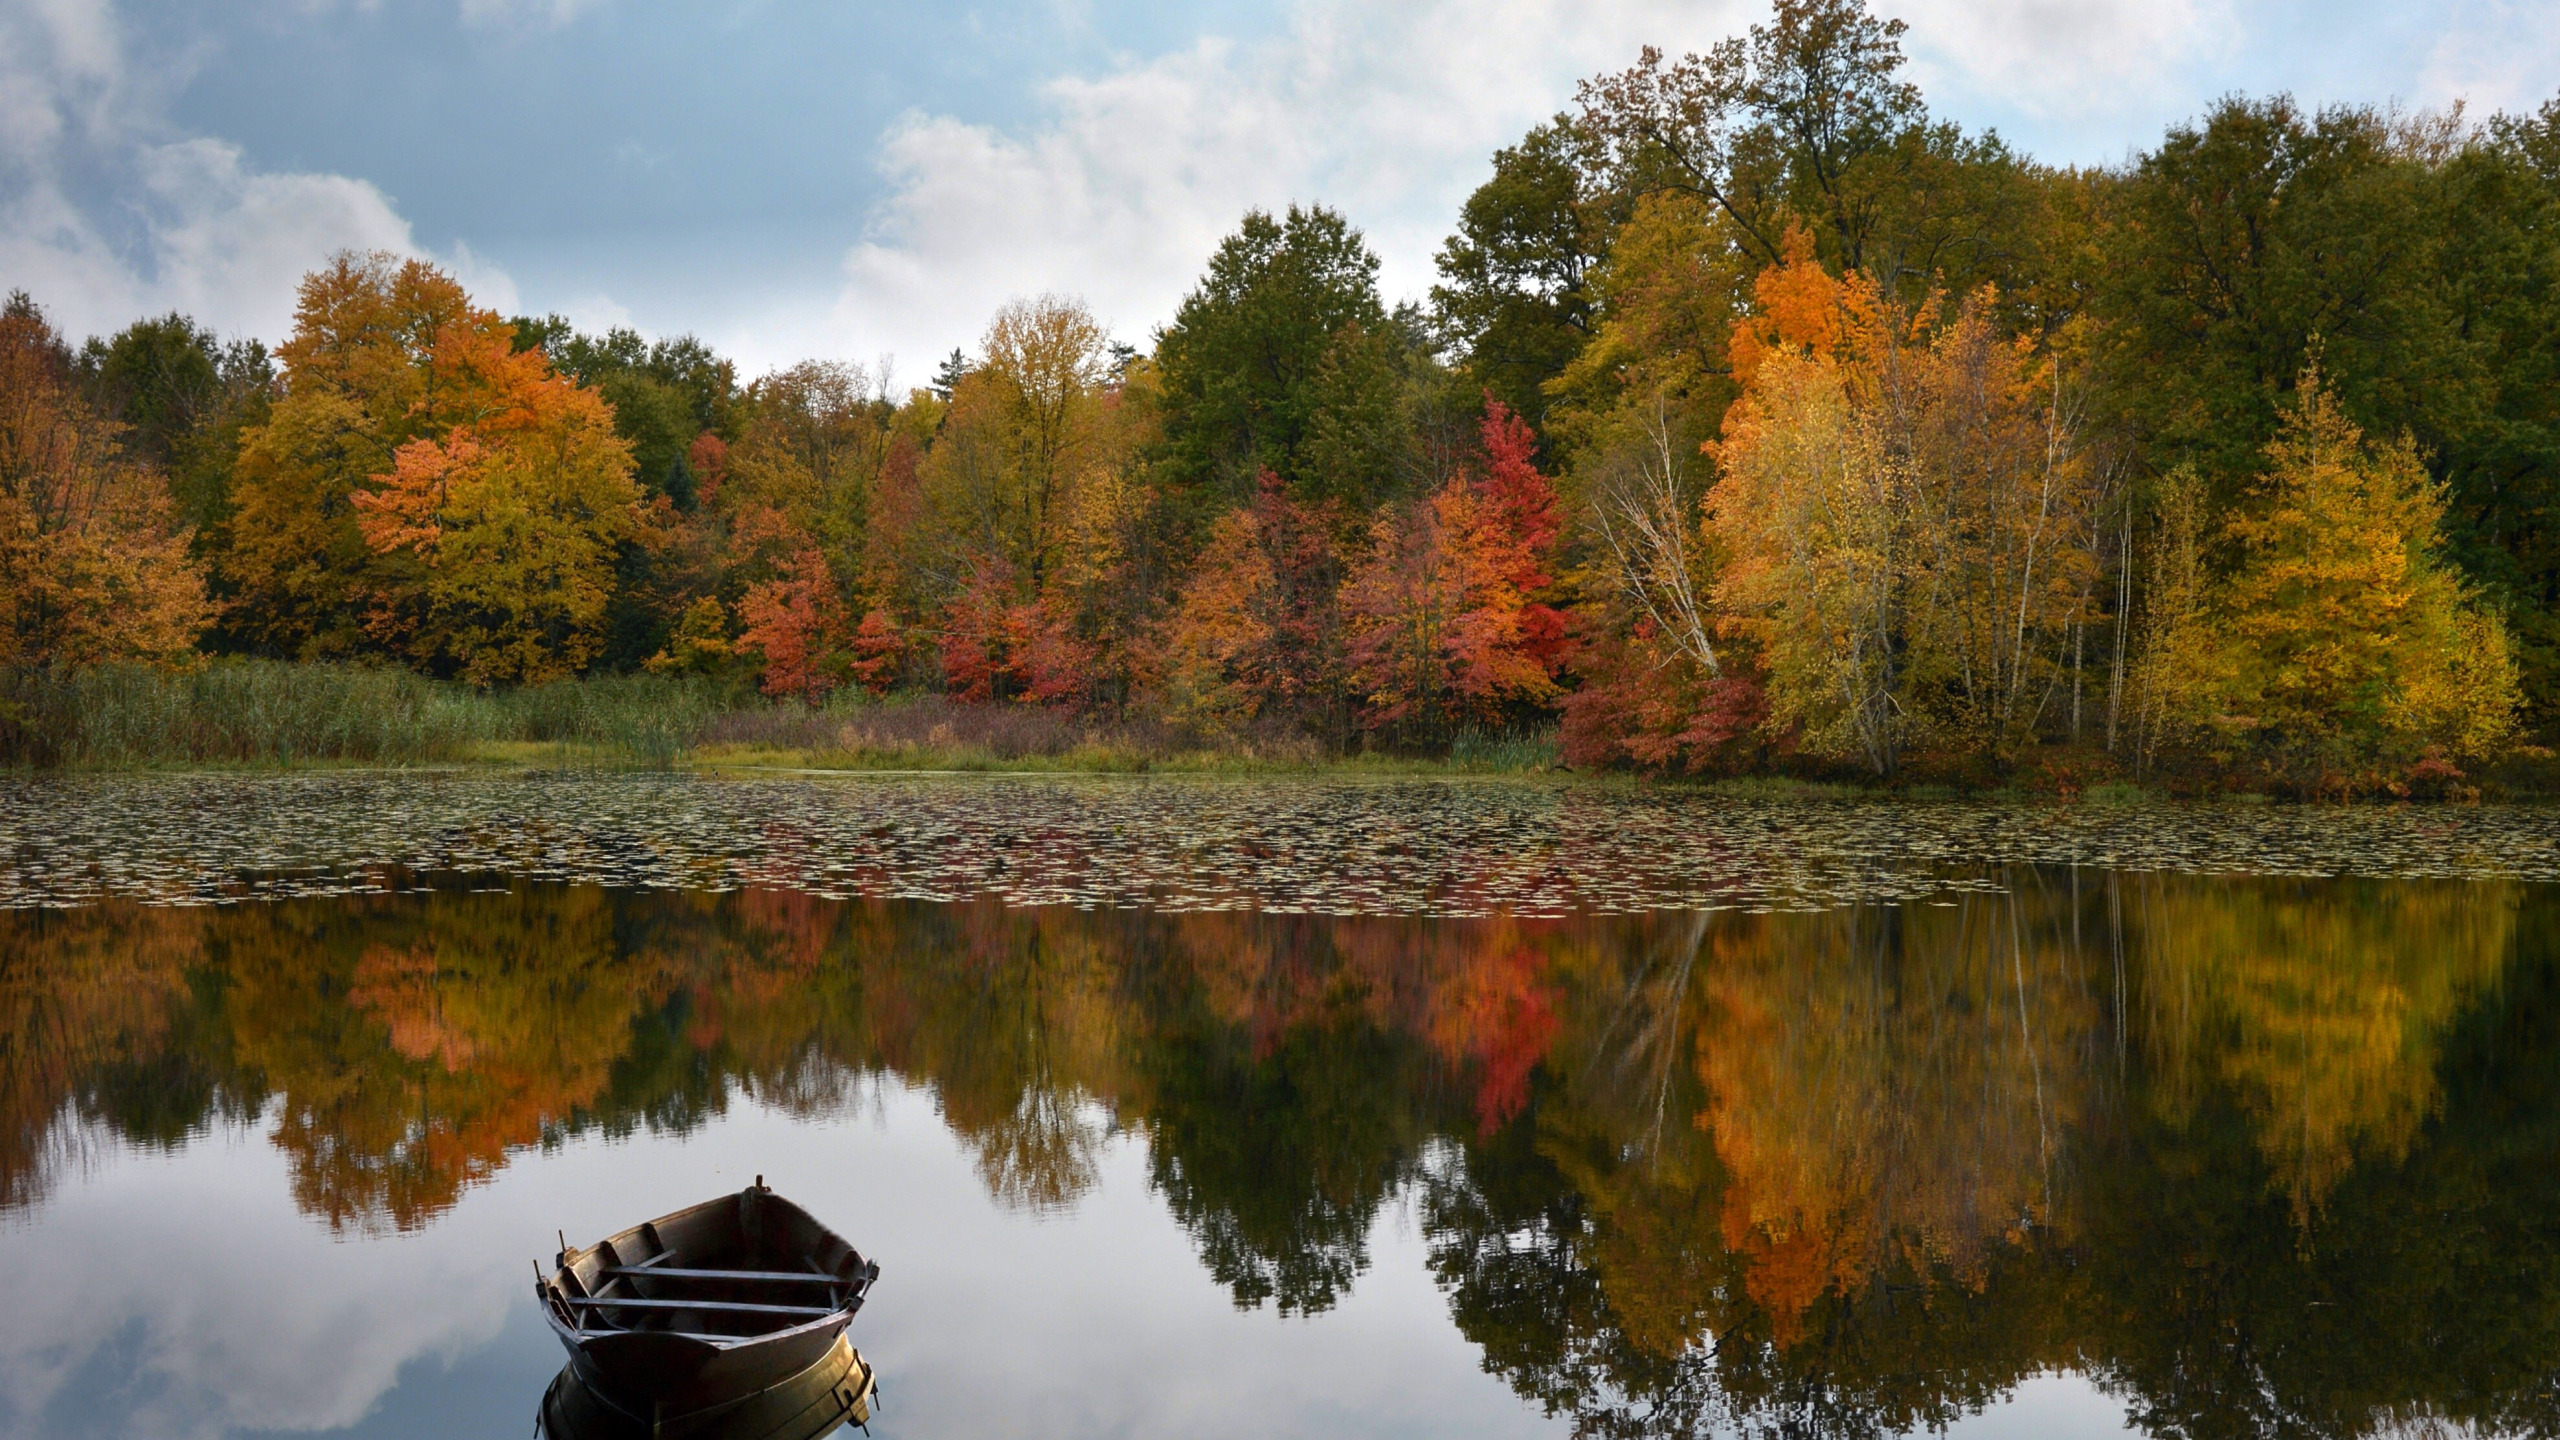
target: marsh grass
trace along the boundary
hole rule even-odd
[[[1386,776],[1561,773],[1557,731],[1462,731],[1444,756],[1365,749],[1345,755],[1304,733],[1279,727],[1211,737],[1142,716],[1080,715],[1016,704],[959,704],[932,693],[878,698],[846,691],[815,707],[708,682],[651,676],[606,676],[489,691],[396,669],[340,664],[221,659],[186,671],[115,664],[68,672],[0,671],[0,766],[96,768],[465,764],[550,767],[731,767],[867,770],[1372,774]]]
[[[1327,763],[1323,749],[1310,739],[1290,734],[1250,735],[1210,740],[1183,729],[1142,718],[1079,716],[1029,706],[960,704],[929,694],[886,699],[841,695],[822,709],[789,704],[736,709],[716,717],[699,732],[691,759],[700,764],[858,770],[986,770],[1085,772],[1240,769],[1263,771],[1315,767]]]
[[[1751,775],[1717,778],[1700,783],[1697,788],[1726,798],[1762,802],[1830,801],[1871,798],[1878,792],[1871,787],[1812,780],[1780,775]]]
[[[708,686],[656,677],[613,677],[487,692],[394,669],[250,660],[213,663],[186,672],[115,664],[62,673],[0,672],[0,762],[21,766],[128,768],[167,765],[419,764],[470,760],[513,749],[519,758],[586,759],[616,764],[671,765],[723,702]]]
[[[1463,770],[1487,770],[1505,772],[1555,770],[1562,764],[1560,730],[1550,726],[1527,732],[1485,732],[1472,727],[1460,730],[1453,740],[1448,757],[1449,768]]]

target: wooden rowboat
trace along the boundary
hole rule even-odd
[[[583,1249],[563,1246],[549,1275],[538,1273],[536,1295],[551,1328],[569,1352],[575,1377],[600,1395],[636,1413],[675,1417],[730,1405],[802,1375],[829,1355],[863,1301],[880,1268],[798,1206],[774,1194],[759,1177],[749,1188],[639,1224]]]
[[[819,1362],[779,1384],[723,1404],[671,1415],[660,1409],[629,1407],[601,1396],[577,1378],[573,1366],[565,1366],[547,1388],[537,1415],[537,1440],[816,1440],[837,1434],[846,1424],[868,1425],[875,1388],[868,1364],[841,1336]]]

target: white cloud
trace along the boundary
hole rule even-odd
[[[1142,344],[1195,280],[1208,253],[1248,207],[1319,201],[1343,210],[1380,252],[1389,296],[1422,295],[1433,279],[1432,258],[1460,201],[1486,175],[1490,154],[1568,102],[1576,79],[1630,63],[1641,44],[1697,48],[1759,17],[1758,3],[1677,4],[1667,0],[1598,0],[1574,8],[1532,0],[1489,5],[1440,0],[1393,6],[1310,0],[1276,36],[1243,45],[1213,38],[1096,76],[1059,78],[1046,86],[1047,119],[1021,134],[937,114],[911,114],[883,139],[880,164],[892,187],[867,236],[844,256],[844,286],[828,313],[776,316],[731,341],[750,357],[890,350],[913,361],[974,343],[986,317],[1009,296],[1051,290],[1082,294],[1121,337]]]
[[[145,187],[161,216],[150,233],[153,304],[203,315],[227,314],[239,328],[267,336],[283,333],[296,283],[318,260],[339,249],[415,251],[409,226],[380,191],[368,182],[337,175],[259,173],[244,166],[238,147],[214,139],[197,139],[150,147],[138,156]]]
[[[297,279],[342,248],[424,254],[391,200],[369,181],[340,175],[259,171],[228,141],[170,134],[160,98],[181,78],[134,65],[111,7],[68,0],[0,0],[0,286],[27,289],[71,337],[110,332],[140,316],[176,308],[225,333],[279,339],[288,329]],[[486,302],[513,306],[516,288],[504,272],[459,246],[447,262]]]
[[[579,331],[591,333],[601,333],[618,328],[636,328],[636,321],[632,311],[603,292],[592,292],[573,298],[557,307]]]
[[[2415,99],[2430,106],[2464,101],[2475,119],[2496,111],[2529,112],[2552,100],[2554,77],[2560,75],[2560,18],[2549,4],[2519,4],[2498,0],[2475,0],[2445,17],[2444,34],[2429,54]]]
[[[468,244],[457,241],[450,254],[428,257],[436,260],[447,273],[460,282],[477,304],[504,314],[521,313],[524,308],[516,284],[508,272],[489,259],[476,253]]]
[[[2182,79],[2237,48],[2244,31],[2228,0],[1876,0],[1876,8],[1911,24],[1904,43],[1916,80],[1935,98],[1952,89],[1992,98],[2037,120],[2119,120],[2149,113],[2162,87],[2181,88]]]
[[[1431,262],[1463,197],[1486,175],[1490,154],[1569,102],[1576,80],[1626,65],[1649,42],[1677,55],[1766,19],[1762,0],[1683,5],[1645,0],[1374,5],[1345,0],[1305,0],[1279,34],[1247,45],[1216,40],[1047,85],[1045,121],[1018,133],[937,114],[912,114],[883,139],[880,163],[893,191],[844,260],[845,283],[830,313],[785,315],[736,339],[749,354],[889,348],[912,358],[974,343],[985,317],[1008,296],[1050,289],[1083,294],[1123,338],[1142,343],[1195,280],[1208,252],[1246,209],[1317,200],[1343,210],[1379,250],[1388,296],[1421,296],[1435,277]],[[2028,112],[2080,116],[2106,109],[2237,34],[2224,0],[1919,0],[1880,8],[1910,12],[1913,72],[1926,83],[1943,74]]]

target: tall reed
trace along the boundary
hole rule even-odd
[[[395,669],[250,660],[218,662],[185,672],[113,664],[70,671],[0,671],[0,764],[124,766],[163,763],[433,762],[460,758],[476,743],[496,741],[576,744],[637,763],[669,765],[723,704],[712,686],[643,675],[560,682],[511,691],[484,691]]]

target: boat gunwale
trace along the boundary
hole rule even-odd
[[[547,1323],[566,1348],[584,1353],[592,1343],[630,1336],[651,1336],[683,1341],[722,1352],[794,1339],[832,1326],[842,1329],[860,1308],[879,1272],[878,1264],[804,1208],[765,1185],[760,1175],[755,1186],[708,1199],[627,1227],[584,1247],[563,1247],[549,1273],[536,1264],[538,1300]],[[831,1310],[796,1324],[745,1335],[718,1335],[692,1331],[586,1328],[569,1303],[572,1298],[597,1302],[592,1308],[608,1308],[614,1297],[592,1295],[571,1297],[559,1281],[582,1257],[622,1236],[642,1234],[661,1246],[659,1257],[673,1252],[658,1235],[659,1227],[737,1202],[748,1191],[762,1191],[764,1202],[788,1205],[823,1236],[842,1244],[855,1263],[849,1275],[813,1270],[808,1279],[844,1287],[842,1298]],[[636,1267],[620,1261],[618,1248],[614,1269],[632,1269],[645,1276],[647,1260]]]

